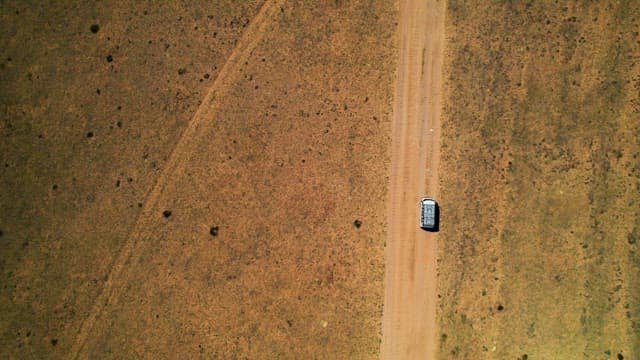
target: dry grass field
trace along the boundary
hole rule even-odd
[[[640,232],[640,13],[634,1],[560,2],[487,1],[472,5],[457,1],[449,1],[447,19],[446,93],[442,129],[441,191],[442,221],[439,249],[439,359],[640,359],[640,255],[637,250]]]
[[[260,4],[245,2],[241,5],[223,4],[216,8],[174,6],[144,7],[135,2],[103,3],[73,7],[62,5],[28,5],[22,2],[3,2],[1,11],[2,45],[0,94],[2,123],[0,149],[2,164],[0,210],[2,288],[0,292],[0,352],[3,358],[59,358],[69,350],[82,323],[91,311],[95,299],[101,293],[112,264],[140,214],[146,198],[173,147],[212,79],[216,77],[243,30],[237,19],[247,20],[257,12]],[[216,19],[209,19],[207,14],[216,14]]]
[[[392,297],[397,303],[430,304],[424,263],[437,249],[437,349],[439,359],[640,359],[640,10],[633,1],[553,2],[495,1],[467,2],[451,0],[446,3],[443,107],[441,121],[417,112],[393,118],[394,84],[411,97],[396,100],[397,109],[432,110],[435,79],[439,62],[425,48],[441,46],[434,21],[408,16],[400,27],[412,35],[399,38],[399,1],[290,0],[164,2],[152,6],[136,1],[98,2],[90,4],[0,2],[0,357],[9,359],[84,358],[277,359],[372,359],[380,357],[389,198],[391,148],[392,118],[397,129],[435,128],[435,135],[401,133],[400,156],[417,176],[390,192],[411,198],[425,186],[440,198],[440,233],[427,236],[410,225],[393,240],[416,253],[398,252],[397,274],[410,274]],[[396,318],[414,320],[396,333],[425,334],[434,331],[411,314],[425,314],[428,309],[395,307]],[[405,80],[396,82],[399,43],[407,41],[425,49],[407,49]],[[417,336],[388,343],[409,345],[408,353],[419,358],[428,339]],[[442,9],[438,1],[412,3],[420,9]],[[439,158],[440,168],[418,167]],[[403,234],[416,234],[408,246]]]
[[[392,103],[397,6],[394,2],[292,1],[231,1],[149,6],[132,1],[75,5],[25,5],[20,2],[2,2],[0,12],[0,114],[1,118],[0,263],[0,356],[4,358],[358,358],[377,358],[379,351],[383,291],[386,188],[390,137],[389,121]]]

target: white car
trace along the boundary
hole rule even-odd
[[[433,230],[437,229],[437,203],[433,198],[425,197],[420,199],[420,227],[424,229]]]

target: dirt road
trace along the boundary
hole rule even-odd
[[[445,3],[435,0],[423,1],[401,1],[399,30],[400,34],[399,55],[393,122],[390,191],[389,226],[386,253],[385,300],[383,318],[383,336],[381,354],[382,359],[431,359],[435,357],[436,293],[436,272],[437,234],[422,231],[418,226],[418,198],[427,194],[436,198],[438,194],[438,180],[442,57],[443,59]]]

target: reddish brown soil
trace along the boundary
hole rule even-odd
[[[397,10],[394,3],[342,2],[238,2],[143,7],[137,2],[98,3],[69,7],[58,5],[39,8],[3,1],[1,14],[2,44],[0,95],[2,104],[0,220],[3,286],[0,292],[0,354],[7,358],[317,358],[378,358],[381,340],[387,177],[390,153],[390,121],[395,67]]]

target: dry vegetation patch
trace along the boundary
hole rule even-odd
[[[0,224],[3,287],[0,291],[0,353],[5,357],[61,357],[75,344],[82,323],[95,308],[100,311],[84,348],[92,358],[170,357],[195,358],[377,358],[381,317],[386,179],[388,165],[389,119],[395,62],[395,3],[330,1],[282,2],[247,58],[235,66],[210,104],[200,104],[264,2],[231,1],[202,4],[143,6],[136,2],[102,3],[72,8],[62,5],[39,8],[4,2],[1,6],[2,46],[0,97],[2,102]],[[159,177],[200,105],[209,108],[188,142],[190,151],[180,161],[179,172]],[[94,306],[121,248],[132,248],[103,305]],[[153,188],[160,195],[151,206],[145,202]]]
[[[640,13],[629,2],[574,4],[492,2],[471,6],[453,0],[448,5],[447,29],[448,43],[446,113],[442,125],[442,226],[439,268],[440,357],[468,359],[489,358],[511,359],[636,358],[640,355],[640,291],[637,280],[640,264],[637,241],[640,221],[640,99],[639,95]]]

